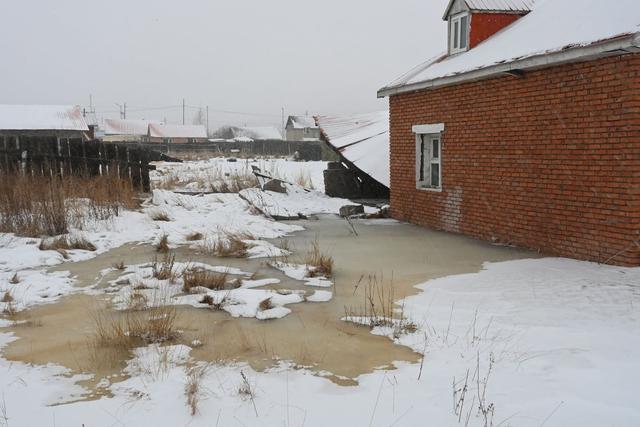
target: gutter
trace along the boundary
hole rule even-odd
[[[482,80],[504,74],[518,74],[525,70],[533,70],[571,63],[582,62],[612,56],[630,53],[640,53],[640,33],[634,33],[603,42],[591,44],[587,46],[576,47],[544,54],[524,58],[507,63],[502,63],[470,71],[416,83],[399,86],[382,88],[376,93],[379,98],[428,89],[432,89],[464,83]]]

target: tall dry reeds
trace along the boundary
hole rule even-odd
[[[80,228],[85,220],[104,220],[119,215],[121,208],[131,208],[135,206],[135,192],[130,182],[110,174],[94,177],[69,176],[61,177],[24,175],[20,173],[0,172],[0,232],[7,232],[26,237],[54,236],[68,233],[71,226]]]

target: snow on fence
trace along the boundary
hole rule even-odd
[[[0,136],[0,171],[29,173],[36,175],[56,175],[65,176],[70,175],[93,176],[115,171],[122,178],[129,179],[134,187],[145,192],[150,192],[149,171],[156,169],[148,163],[155,161],[177,161],[161,153],[142,147],[93,141],[84,142],[80,139],[33,136]]]

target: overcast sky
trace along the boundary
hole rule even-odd
[[[445,28],[441,17],[448,0],[107,0],[3,0],[0,4],[0,103],[73,104],[87,105],[91,93],[98,112],[117,118],[119,107],[114,104],[127,102],[130,118],[150,118],[182,121],[182,109],[174,108],[139,111],[144,109],[177,106],[185,99],[189,106],[210,106],[211,127],[227,122],[237,124],[280,124],[280,110],[284,106],[287,114],[335,114],[372,111],[386,108],[387,101],[376,99],[376,90],[417,64],[442,51],[446,43]],[[257,115],[221,114],[214,110],[261,114]],[[195,110],[188,109],[188,122]]]

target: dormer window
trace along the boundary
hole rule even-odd
[[[449,43],[450,47],[450,55],[468,50],[469,42],[469,15],[466,13],[462,13],[451,17],[449,21],[449,31],[450,39]]]

